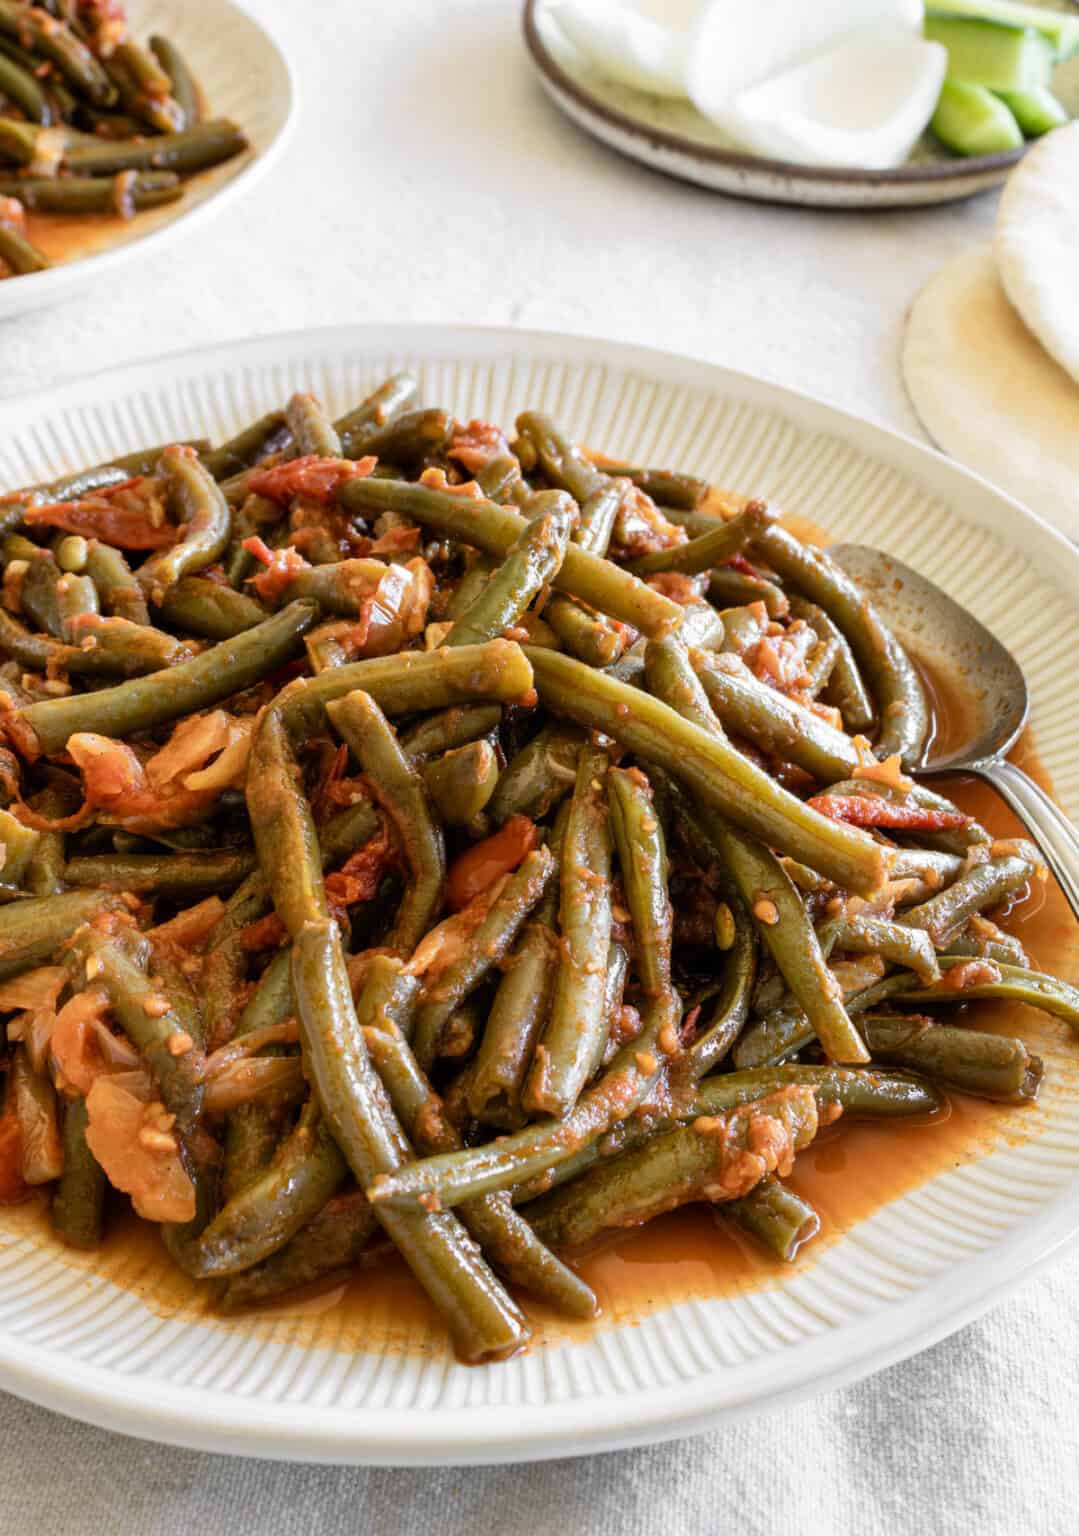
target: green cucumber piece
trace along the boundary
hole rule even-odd
[[[948,53],[947,75],[953,79],[982,85],[996,91],[1041,89],[1050,85],[1054,63],[1053,49],[1044,36],[1034,30],[978,18],[959,17],[927,12],[924,23],[924,36],[945,46]]]
[[[1055,128],[1066,124],[1069,120],[1069,113],[1048,89],[1033,91],[999,92],[1000,98],[1013,114],[1026,138],[1036,138]]]
[[[1058,63],[1079,52],[1079,16],[1042,7],[1018,3],[1014,0],[945,0],[941,5],[928,8],[932,16],[973,17],[1032,29],[1044,36],[1053,47]]]
[[[965,156],[980,156],[1004,153],[1023,146],[1023,136],[1016,119],[1005,103],[984,86],[946,78],[930,128],[943,144],[957,154]]]

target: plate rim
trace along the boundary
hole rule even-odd
[[[292,137],[297,116],[299,96],[296,74],[273,26],[243,0],[215,0],[219,9],[237,12],[261,34],[282,73],[286,90],[285,110],[281,122],[269,143],[208,197],[184,209],[180,204],[174,217],[137,238],[11,280],[12,294],[10,310],[5,307],[0,292],[0,321],[13,319],[48,305],[84,283],[90,283],[146,251],[157,251],[176,232],[193,230],[221,210],[221,206],[252,191],[282,155]]]
[[[711,146],[675,132],[646,124],[642,119],[608,105],[563,68],[544,43],[537,21],[537,11],[549,0],[524,0],[521,23],[525,44],[532,61],[545,83],[568,96],[582,113],[593,114],[618,131],[659,148],[710,165],[737,171],[753,172],[826,187],[938,187],[952,182],[989,181],[1002,175],[1024,157],[1029,146],[994,155],[977,156],[939,164],[911,165],[879,169],[854,166],[829,167],[812,165]]]
[[[199,1449],[281,1459],[379,1465],[477,1464],[542,1459],[614,1449],[678,1438],[753,1414],[772,1411],[860,1379],[934,1344],[1012,1292],[1079,1239],[1078,1180],[1009,1230],[986,1252],[950,1265],[918,1291],[847,1327],[840,1350],[827,1332],[753,1362],[751,1379],[736,1397],[717,1401],[722,1369],[663,1387],[636,1388],[620,1397],[574,1399],[566,1402],[462,1409],[452,1415],[406,1409],[323,1409],[158,1382],[67,1357],[44,1346],[0,1335],[0,1385],[41,1405],[126,1434]],[[134,360],[0,403],[0,426],[16,433],[44,410],[128,380],[131,389],[186,368],[241,367],[262,355],[361,358],[413,351],[427,357],[507,356],[524,349],[535,356],[642,371],[671,382],[705,385],[755,407],[784,414],[804,430],[832,432],[866,457],[882,458],[951,501],[966,495],[965,513],[979,523],[979,509],[994,508],[1020,525],[1005,538],[1019,544],[1046,581],[1061,593],[1079,592],[1079,550],[1052,526],[980,477],[908,435],[811,394],[692,355],[572,333],[505,327],[412,323],[296,329]]]

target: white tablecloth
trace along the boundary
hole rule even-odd
[[[515,0],[258,0],[290,52],[300,85],[300,121],[287,157],[256,195],[167,253],[123,273],[109,290],[0,325],[0,396],[15,395],[128,359],[273,330],[350,321],[457,321],[579,331],[694,353],[804,389],[903,429],[918,432],[896,368],[903,313],[921,284],[952,252],[990,232],[994,199],[924,212],[866,215],[806,212],[728,201],[637,168],[582,136],[541,97],[520,44]],[[408,1535],[664,1532],[664,1536],[784,1530],[877,1536],[902,1531],[1040,1536],[1078,1528],[1079,1290],[1072,1257],[983,1320],[920,1357],[850,1389],[692,1441],[584,1460],[486,1470],[368,1471],[246,1462],[142,1444],[78,1425],[0,1394],[0,1532],[282,1535],[352,1529]]]

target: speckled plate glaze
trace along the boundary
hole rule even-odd
[[[554,17],[552,0],[526,0],[523,12],[524,41],[542,87],[551,100],[579,126],[619,152],[659,172],[732,196],[809,207],[866,209],[922,206],[960,200],[1000,184],[1024,151],[958,160],[926,134],[907,163],[894,169],[826,168],[770,159],[745,152],[688,102],[654,96],[604,77],[562,33]],[[1079,113],[1079,57],[1060,68],[1053,86],[1074,117]],[[1047,0],[1051,8],[1068,10],[1067,0]]]
[[[220,1451],[299,1459],[391,1464],[504,1461],[574,1454],[672,1438],[849,1382],[927,1346],[998,1300],[1079,1231],[1079,1084],[1075,1048],[1063,1026],[1049,1030],[1045,1100],[1030,1110],[1022,1142],[1002,1140],[977,1161],[947,1171],[856,1225],[809,1264],[742,1295],[704,1300],[662,1300],[641,1319],[613,1319],[583,1337],[554,1337],[512,1362],[475,1370],[453,1362],[436,1331],[426,1328],[386,1349],[348,1350],[336,1314],[217,1321],[158,1294],[144,1300],[0,1213],[0,1386],[61,1411],[131,1434]],[[675,465],[763,495],[852,541],[875,543],[928,572],[1002,637],[1028,670],[1039,746],[1065,807],[1079,813],[1079,759],[1074,751],[1074,668],[1079,552],[1036,517],[932,450],[810,398],[703,362],[583,337],[451,327],[348,327],[250,340],[131,366],[0,407],[0,489],[171,437],[228,433],[298,389],[315,390],[337,413],[395,368],[416,370],[425,400],[507,423],[525,404],[551,411],[586,441],[645,462]]]
[[[102,233],[101,244],[42,272],[0,281],[0,320],[45,306],[74,292],[108,280],[120,265],[136,260],[208,220],[238,196],[248,193],[269,169],[285,145],[295,109],[295,89],[288,62],[272,36],[235,0],[129,0],[127,8],[135,36],[143,41],[157,32],[169,36],[183,52],[204,92],[213,116],[231,118],[245,131],[251,150],[186,182],[181,201],[141,213],[125,224]]]

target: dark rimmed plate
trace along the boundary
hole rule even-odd
[[[688,102],[658,97],[604,78],[563,35],[554,18],[552,0],[526,0],[523,15],[524,39],[544,92],[579,126],[619,152],[655,170],[733,196],[809,207],[858,208],[914,207],[961,200],[1000,184],[1025,151],[958,160],[926,136],[906,164],[891,170],[803,165],[756,156],[741,150]],[[1054,86],[1073,116],[1079,115],[1079,57],[1061,68]]]

